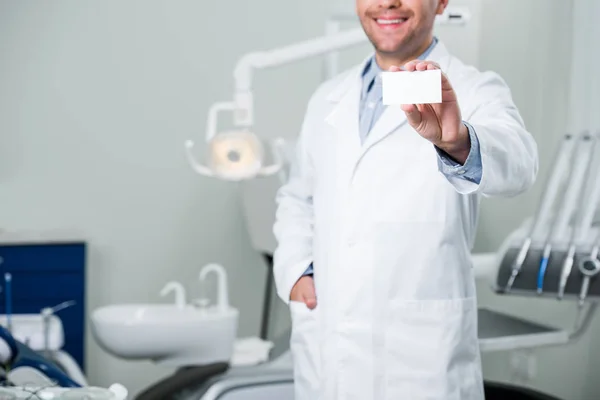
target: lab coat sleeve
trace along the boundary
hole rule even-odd
[[[539,166],[537,145],[533,137],[527,130],[514,102],[509,88],[500,76],[492,72],[481,72],[476,75],[476,82],[471,84],[467,94],[469,107],[463,110],[463,118],[473,129],[477,136],[481,158],[481,179],[479,183],[474,182],[450,175],[445,175],[457,191],[463,194],[478,193],[485,197],[512,197],[523,193],[533,185],[537,176]]]
[[[273,257],[273,269],[277,294],[285,303],[289,303],[290,292],[299,278],[303,276],[313,261],[312,245],[313,241],[313,213],[312,194],[313,170],[307,144],[310,130],[310,113],[311,104],[309,104],[300,135],[297,141],[294,159],[290,161],[290,171],[288,180],[278,191],[276,197],[277,206],[273,231],[278,244]]]
[[[481,156],[479,148],[479,141],[473,127],[464,121],[463,124],[467,127],[470,138],[471,145],[469,154],[463,166],[462,165],[453,160],[449,155],[442,150],[436,147],[436,150],[438,154],[438,169],[447,177],[456,177],[470,181],[479,184],[481,180]]]

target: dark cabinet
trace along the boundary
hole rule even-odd
[[[12,314],[39,313],[44,307],[52,307],[66,301],[75,301],[75,305],[57,312],[63,324],[65,339],[63,350],[70,354],[84,371],[85,363],[84,357],[85,339],[85,283],[86,245],[82,242],[71,242],[67,243],[44,243],[0,244],[0,285],[3,289],[0,293],[0,313],[6,314],[6,293],[4,289],[4,274],[8,272],[12,277]]]

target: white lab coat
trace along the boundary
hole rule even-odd
[[[439,63],[457,93],[463,119],[473,126],[479,139],[483,170],[480,184],[470,183],[459,176],[447,178],[439,171],[437,150],[408,125],[405,115],[399,107],[388,107],[361,145],[358,120],[362,64],[321,85],[309,102],[289,180],[278,192],[274,231],[279,244],[274,255],[274,271],[278,295],[290,306],[292,321],[291,349],[294,363],[297,400],[484,400],[480,357],[477,334],[477,305],[470,252],[474,240],[480,196],[512,196],[522,193],[534,183],[538,168],[537,146],[526,129],[504,81],[494,73],[478,71],[450,55],[441,41],[428,58]],[[289,302],[290,290],[312,261],[318,305],[312,312],[303,303]]]

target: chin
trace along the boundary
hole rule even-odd
[[[401,53],[403,48],[406,47],[401,43],[396,42],[392,43],[387,43],[383,42],[385,43],[379,43],[375,46],[378,52],[386,54],[394,54]]]

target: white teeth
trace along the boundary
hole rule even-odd
[[[389,20],[385,19],[377,19],[377,23],[382,24],[397,24],[405,21],[407,19],[402,18],[402,19]]]

